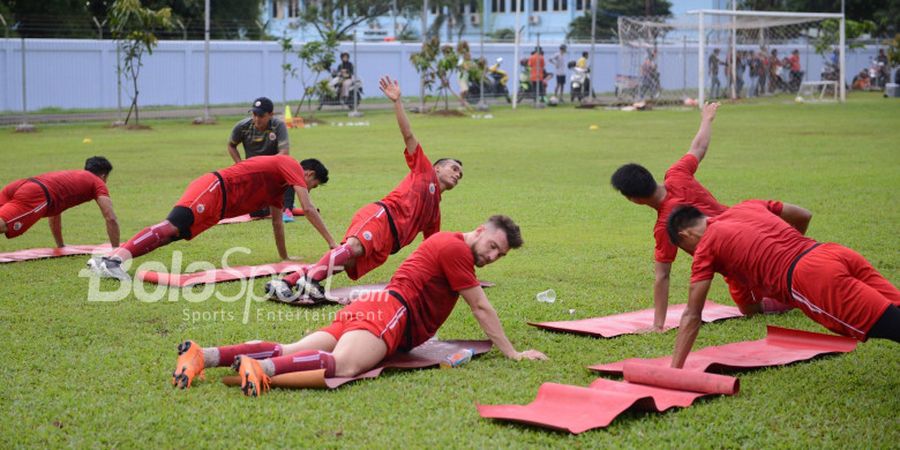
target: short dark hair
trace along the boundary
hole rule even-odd
[[[585,51],[581,53],[583,57],[587,57],[589,56],[589,52]]]
[[[651,173],[641,165],[634,163],[630,163],[622,166],[614,172],[611,178],[611,184],[625,196],[629,197],[644,198],[652,196],[657,187],[657,184]]]
[[[455,163],[459,164],[462,168],[463,164],[460,160],[453,158],[440,158],[433,163],[433,167],[436,167],[450,161],[457,162]]]
[[[84,170],[88,171],[99,177],[100,176],[108,175],[113,169],[113,167],[109,161],[105,157],[99,156],[95,156],[88,158],[85,162]]]
[[[305,159],[300,162],[301,167],[305,170],[311,170],[315,172],[315,176],[319,183],[319,184],[323,185],[327,183],[329,179],[329,172],[325,165],[317,159],[312,158],[308,159]]]
[[[340,53],[339,57],[342,58],[346,55],[348,59],[350,56],[351,55],[347,52],[343,52],[341,53]]]
[[[488,218],[488,223],[492,224],[495,227],[504,231],[510,248],[515,249],[521,247],[523,243],[520,227],[509,217],[504,215],[495,215]]]
[[[680,241],[679,232],[696,224],[697,221],[705,215],[698,209],[689,205],[678,205],[669,216],[667,220],[667,233],[672,243],[677,246]]]

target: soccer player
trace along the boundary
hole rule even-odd
[[[509,217],[496,215],[470,232],[439,232],[424,241],[400,266],[385,290],[367,294],[341,310],[331,325],[312,333],[295,343],[286,345],[258,341],[229,346],[202,348],[191,340],[178,345],[179,354],[172,380],[173,384],[185,388],[189,387],[194,377],[202,374],[204,368],[231,366],[240,373],[244,395],[257,396],[267,391],[269,377],[284,373],[324,369],[324,377],[346,377],[358,375],[374,367],[385,358],[399,351],[408,351],[430,339],[450,315],[460,295],[464,298],[481,328],[506,357],[513,359],[547,359],[544,354],[535,350],[517,351],[505,334],[497,314],[476,278],[475,269],[494,262],[522,244],[520,229]]]
[[[283,222],[280,213],[283,203],[283,193],[286,187],[292,187],[300,199],[308,220],[322,236],[332,249],[337,246],[309,197],[309,190],[328,182],[328,169],[316,159],[309,159],[299,162],[287,155],[258,156],[241,162],[224,169],[203,175],[192,182],[164,221],[140,231],[121,247],[112,252],[109,256],[89,260],[88,265],[97,275],[125,280],[130,276],[120,267],[125,260],[143,255],[160,247],[181,239],[191,240],[223,219],[239,216],[267,206],[272,212],[272,224],[276,246],[280,257],[284,260],[289,259],[285,244]]]
[[[236,123],[232,130],[227,147],[227,151],[236,164],[242,160],[237,148],[239,144],[243,145],[246,160],[256,156],[275,155],[288,155],[290,151],[290,142],[286,124],[274,116],[274,106],[272,101],[266,97],[261,97],[254,100],[249,111],[253,115]],[[289,188],[284,191],[284,201],[283,222],[293,222],[294,193],[293,189]],[[255,217],[263,217],[269,214],[268,207],[249,213]]]
[[[280,280],[274,280],[266,284],[266,293],[270,297],[299,302],[318,302],[325,299],[325,294],[320,282],[344,269],[352,280],[356,280],[383,264],[389,256],[412,242],[420,231],[427,238],[440,230],[440,204],[442,192],[453,189],[463,176],[462,163],[457,159],[442,158],[431,164],[411,130],[401,99],[401,91],[397,81],[385,77],[380,80],[380,88],[393,103],[396,117],[405,145],[404,155],[410,172],[395,189],[380,201],[366,205],[356,212],[340,246],[326,253],[317,264],[310,267],[304,272],[296,272]],[[299,298],[301,294],[306,294],[310,300]],[[300,286],[295,294],[293,288]]]
[[[112,247],[118,247],[120,235],[118,223],[106,184],[113,167],[105,157],[95,156],[86,160],[84,170],[57,171],[15,181],[4,187],[0,193],[0,230],[9,240],[24,233],[42,217],[48,217],[49,226],[57,247],[64,247],[61,217],[62,212],[87,201],[95,200],[105,221],[108,238]]]
[[[860,255],[847,247],[832,243],[820,243],[803,235],[778,217],[784,205],[780,202],[753,200],[738,204],[716,217],[708,217],[696,208],[687,205],[678,209],[668,219],[667,231],[673,243],[694,256],[688,303],[681,320],[671,366],[681,369],[696,337],[701,321],[701,314],[710,284],[716,272],[762,290],[763,294],[799,308],[809,317],[835,333],[865,341],[869,338],[884,338],[900,342],[900,292]]]
[[[716,217],[728,208],[719,202],[694,176],[709,147],[713,123],[720,103],[709,103],[703,106],[701,124],[688,152],[667,170],[663,184],[657,184],[650,172],[642,166],[632,163],[621,166],[611,177],[611,184],[633,203],[650,207],[657,211],[657,218],[653,231],[655,243],[654,260],[654,324],[645,331],[663,331],[668,305],[671,266],[677,255],[677,248],[670,240],[666,231],[666,219],[678,204],[688,204],[697,208],[707,216]],[[804,233],[810,217],[805,217],[808,211],[790,206],[786,210],[784,219],[801,227]],[[782,312],[786,308],[776,302],[756,296],[755,302],[765,304],[765,312]],[[754,297],[746,288],[730,282],[729,287],[733,298]],[[754,310],[741,311],[748,315]],[[747,302],[741,301],[739,305]]]

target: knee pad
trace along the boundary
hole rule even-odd
[[[179,233],[178,239],[188,239],[191,237],[191,233],[190,229],[194,222],[194,217],[192,212],[189,208],[181,206],[177,206],[172,209],[167,218],[170,223],[178,229]]]

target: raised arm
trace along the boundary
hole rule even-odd
[[[411,155],[414,154],[418,146],[418,142],[411,130],[410,124],[402,103],[401,96],[401,91],[397,80],[392,80],[387,76],[381,78],[379,82],[380,88],[387,98],[393,101],[394,109],[398,124],[400,130],[406,147],[406,152]]]
[[[108,236],[112,248],[117,248],[120,243],[120,228],[113,207],[110,197],[104,196],[99,196],[96,200],[97,203],[105,222]]]
[[[711,139],[712,123],[716,115],[717,110],[720,104],[717,102],[712,103],[706,103],[703,107],[701,113],[701,124],[699,129],[692,142],[689,153],[695,156],[700,161],[702,161],[707,151]]]
[[[62,234],[61,214],[57,215],[48,217],[48,221],[49,227],[54,238],[57,248],[61,248],[65,246]]]
[[[331,249],[336,248],[337,245],[323,221],[318,211],[318,210],[312,202],[307,189],[299,186],[293,186],[294,189],[300,201],[306,218],[320,234],[324,238]]]
[[[682,368],[697,336],[701,323],[702,312],[712,279],[691,283],[689,290],[689,297],[687,305],[681,319],[676,339],[675,348],[672,358],[671,367],[676,368]]]
[[[783,203],[783,208],[780,217],[786,222],[803,234],[805,234],[812,217],[812,212],[799,206],[787,203]]]
[[[516,360],[526,359],[537,360],[544,360],[548,359],[546,355],[536,350],[527,350],[522,352],[518,352],[506,336],[496,312],[488,300],[481,286],[477,286],[459,291],[471,309],[476,320],[482,329],[506,357]]]

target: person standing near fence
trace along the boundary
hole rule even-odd
[[[564,96],[564,89],[565,91],[567,64],[566,60],[567,52],[567,46],[563,44],[559,46],[559,51],[552,56],[549,61],[553,66],[555,70],[556,80],[556,84],[554,94],[559,100],[561,103]]]
[[[722,64],[719,58],[720,49],[714,49],[713,52],[708,59],[708,69],[710,76],[710,99],[715,99],[719,97],[721,86],[719,78],[719,65]]]
[[[257,156],[288,155],[290,150],[290,143],[287,128],[283,121],[274,117],[274,103],[266,97],[260,97],[254,101],[249,112],[253,115],[236,123],[232,131],[227,150],[236,164],[242,161],[237,148],[238,143],[243,145],[246,160]],[[284,205],[283,222],[293,222],[294,190],[289,187],[285,191],[283,201]],[[263,217],[269,214],[269,208],[264,208],[258,211],[254,211],[250,216]]]

